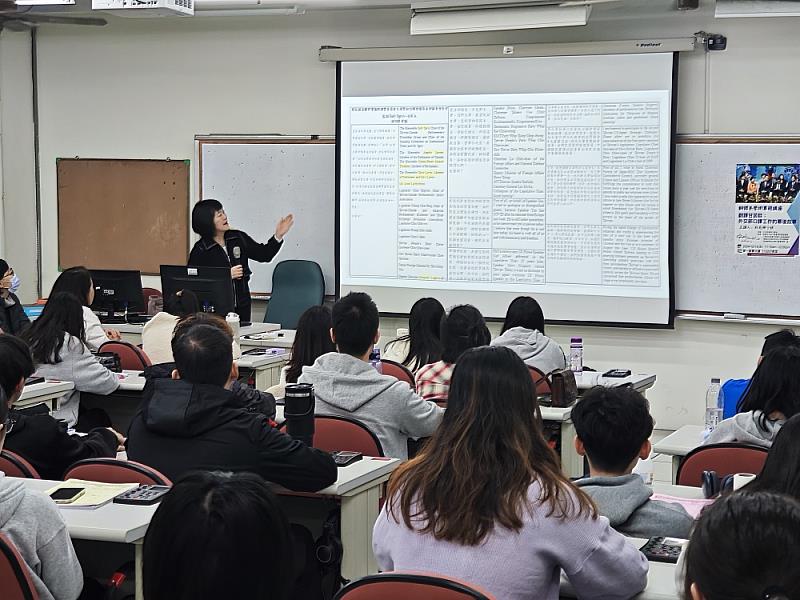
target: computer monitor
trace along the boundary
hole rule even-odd
[[[234,295],[230,269],[226,267],[205,267],[161,265],[160,270],[163,295],[166,300],[181,289],[188,289],[195,293],[204,312],[213,312],[224,317],[228,313],[235,310]]]
[[[93,311],[101,313],[101,321],[103,316],[109,317],[124,316],[128,313],[146,313],[146,307],[144,302],[140,271],[130,270],[90,270],[95,292],[95,296],[91,307]]]

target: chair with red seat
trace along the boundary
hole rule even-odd
[[[355,420],[344,417],[316,415],[314,420],[315,430],[312,447],[329,452],[342,451],[348,451],[359,452],[366,456],[383,457],[384,453],[380,442],[376,435],[363,424]],[[285,432],[287,424],[283,424],[280,429]]]
[[[676,484],[697,487],[702,487],[702,471],[715,471],[720,478],[730,474],[743,473],[759,474],[762,470],[768,454],[768,450],[761,447],[738,443],[720,443],[697,447],[685,456],[677,471]]]
[[[427,600],[493,600],[494,597],[474,586],[458,580],[433,574],[393,572],[388,572],[375,575],[370,575],[351,583],[337,593],[333,600],[405,600],[409,598],[423,598]]]
[[[143,305],[146,309],[148,308],[149,300],[151,296],[155,296],[161,298],[163,298],[162,292],[158,289],[147,287],[142,288],[143,294]]]
[[[6,476],[15,477],[37,479],[41,479],[40,475],[35,468],[26,459],[19,455],[8,450],[2,450],[0,453],[0,469]]]
[[[0,590],[3,600],[38,600],[39,598],[23,558],[17,549],[5,535],[0,532]]]
[[[547,375],[537,368],[532,366],[528,366],[534,384],[537,396],[547,396],[552,394],[552,387]]]
[[[64,479],[79,479],[107,483],[138,483],[144,485],[164,485],[171,486],[172,482],[168,477],[157,470],[146,465],[133,461],[120,460],[113,458],[92,458],[79,461],[70,466],[64,475]]]
[[[121,368],[125,370],[141,371],[152,364],[150,360],[141,348],[124,341],[109,341],[102,344],[98,351],[101,352],[111,352],[119,356],[120,360]]]
[[[415,387],[415,380],[413,374],[403,365],[394,361],[386,359],[381,359],[381,372],[385,375],[390,375],[401,381],[407,382],[413,390]]]

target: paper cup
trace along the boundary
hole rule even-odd
[[[743,487],[755,479],[756,475],[748,473],[738,473],[733,475],[733,491],[737,490]]]

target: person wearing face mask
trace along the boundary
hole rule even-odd
[[[20,285],[20,281],[12,269],[5,260],[0,259],[0,273],[2,277],[0,280],[0,329],[4,333],[14,335],[18,335],[30,322],[18,298],[15,293],[18,289]]]

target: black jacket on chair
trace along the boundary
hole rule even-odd
[[[68,435],[65,423],[59,421],[47,414],[34,414],[28,415],[12,409],[11,414],[11,425],[7,433],[4,448],[21,456],[31,463],[43,478],[60,480],[69,466],[80,460],[101,457],[115,457],[117,450],[117,436],[106,428],[92,429],[86,436]]]
[[[0,328],[5,334],[18,335],[30,322],[19,300],[15,294],[9,292],[9,298],[14,301],[12,305],[7,306],[4,300],[0,297]]]
[[[154,379],[147,382],[142,403],[128,431],[128,458],[159,470],[174,481],[192,470],[251,472],[291,490],[313,492],[331,485],[337,478],[337,467],[328,453],[307,446],[272,427],[265,415],[243,409],[241,401],[225,388],[206,384],[192,384],[182,380]]]

